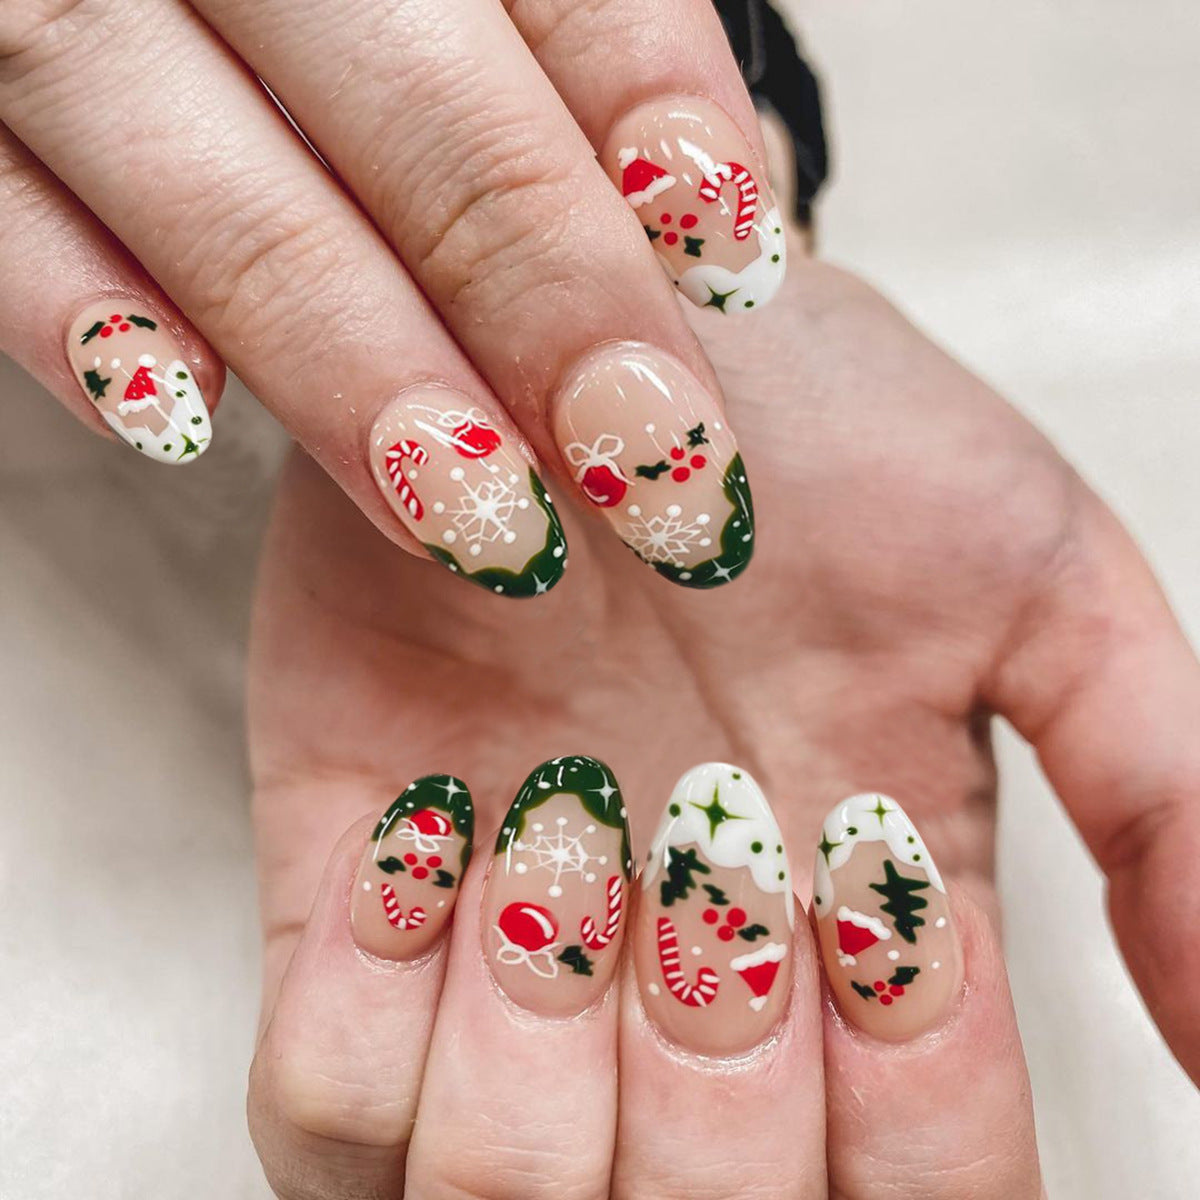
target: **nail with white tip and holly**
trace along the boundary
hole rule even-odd
[[[750,562],[754,546],[754,513],[746,470],[733,435],[716,400],[679,361],[649,345],[625,341],[596,348],[575,365],[558,391],[554,406],[554,432],[566,466],[584,499],[599,512],[630,549],[665,578],[684,587],[704,589],[720,586],[738,577]]]
[[[146,456],[163,463],[186,464],[201,457],[213,437],[210,414],[194,374],[198,361],[191,361],[159,317],[139,301],[109,298],[86,306],[67,331],[67,355],[73,371],[85,393],[105,422],[122,440]]]
[[[794,900],[788,863],[778,824],[761,789],[745,770],[725,763],[706,763],[688,770],[674,788],[640,877],[642,886],[634,945],[637,976],[645,1010],[666,1036],[685,1049],[708,1056],[729,1056],[749,1051],[768,1037],[786,1009],[792,975],[791,958],[794,921]]]
[[[604,763],[585,756],[565,756],[541,764],[524,782],[504,819],[483,890],[481,923],[486,958],[499,987],[521,1007],[543,1015],[568,1016],[581,1012],[602,997],[610,986],[619,956],[632,865],[626,811],[615,777]]]
[[[932,1028],[943,1020],[962,986],[962,955],[944,884],[926,844],[900,805],[888,796],[869,792],[838,803],[825,821],[815,863],[814,900],[818,934],[826,973],[840,1012],[851,1025],[883,1040],[902,1041]]]
[[[412,387],[391,400],[379,414],[369,434],[369,457],[376,484],[393,512],[434,558],[453,573],[497,595],[518,598],[538,596],[550,590],[561,578],[567,562],[565,536],[551,498],[517,445],[515,432],[492,420],[466,397],[443,386]]]
[[[441,774],[422,777],[410,784],[390,806],[373,831],[354,883],[351,905],[352,932],[358,947],[380,958],[403,962],[418,957],[435,945],[451,916],[463,873],[471,856],[474,816],[470,794],[464,782],[452,776]]]

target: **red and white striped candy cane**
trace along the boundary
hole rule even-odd
[[[735,240],[745,240],[751,232],[758,199],[757,185],[750,171],[740,164],[732,162],[715,164],[712,172],[704,177],[699,190],[699,197],[708,203],[717,202],[724,182],[733,182],[738,190],[738,203],[735,215],[734,234]]]
[[[604,949],[611,943],[617,932],[620,922],[623,905],[623,888],[621,876],[615,875],[608,880],[606,898],[607,910],[604,928],[599,931],[591,915],[585,916],[581,922],[581,936],[587,947],[594,950]]]
[[[659,960],[663,975],[671,994],[684,1004],[693,1007],[705,1007],[717,996],[720,978],[716,971],[706,966],[700,966],[695,984],[690,983],[681,969],[677,930],[668,918],[660,917],[657,924]]]
[[[424,909],[419,906],[414,906],[407,915],[403,913],[393,887],[385,882],[380,889],[386,918],[393,927],[399,930],[417,929],[427,921],[427,915]]]
[[[424,514],[424,506],[403,473],[403,463],[406,458],[418,466],[422,466],[428,461],[429,455],[423,446],[410,439],[403,439],[391,447],[385,454],[387,471],[400,498],[401,502],[415,520],[421,520]]]

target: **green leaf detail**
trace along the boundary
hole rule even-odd
[[[389,856],[381,860],[377,860],[375,865],[382,871],[390,875],[398,873],[407,873],[407,866],[399,859],[393,856]]]
[[[461,865],[464,870],[472,853],[474,813],[469,790],[462,780],[448,774],[435,774],[419,778],[410,784],[390,806],[373,831],[372,840],[377,842],[406,817],[420,810],[431,809],[444,813],[449,817],[453,828],[462,840]],[[440,869],[434,886],[448,887],[453,885],[453,875]],[[444,874],[451,882],[441,882]]]
[[[647,465],[637,465],[634,472],[636,476],[653,481],[658,479],[661,475],[670,469],[669,464],[665,461],[659,461],[658,463]]]
[[[724,906],[730,903],[728,898],[724,891],[718,887],[708,883],[702,885],[704,890],[708,895],[710,903],[716,906]]]
[[[434,882],[434,886],[442,888],[452,888],[455,884],[455,877],[449,872],[444,869],[438,868]]]
[[[698,258],[701,257],[701,248],[706,239],[684,235],[684,254]]]
[[[584,951],[583,947],[579,945],[572,945],[564,948],[561,954],[557,956],[559,961],[570,967],[574,974],[588,976],[593,976],[593,964]]]
[[[753,942],[760,937],[769,935],[769,930],[760,924],[752,924],[738,929],[738,936],[749,942]]]
[[[852,980],[851,983],[852,988],[864,999],[870,1000],[875,998],[875,992],[870,986],[864,985]]]
[[[649,226],[642,226],[650,242],[653,242],[661,236],[661,230],[654,229]]]
[[[870,888],[885,897],[887,902],[879,907],[892,918],[894,927],[899,935],[911,944],[916,944],[916,929],[925,924],[925,919],[915,914],[927,906],[928,900],[914,894],[930,887],[929,882],[903,877],[897,871],[891,858],[884,860],[885,882],[869,884]]]
[[[84,382],[93,399],[98,401],[104,397],[107,389],[112,381],[111,377],[107,378],[103,377],[95,370],[88,370],[84,376]]]
[[[699,447],[710,443],[710,439],[706,436],[705,423],[701,423],[687,432],[688,447]]]
[[[85,345],[99,335],[100,331],[105,328],[106,322],[102,321],[97,321],[86,331],[81,335],[80,344]]]
[[[888,983],[895,986],[906,986],[912,983],[913,979],[920,973],[920,968],[907,966],[897,967],[893,975],[889,978]]]
[[[156,330],[158,326],[156,322],[149,318],[134,314],[130,314],[126,318],[128,322],[136,326],[152,331]]]
[[[711,868],[697,858],[697,851],[694,847],[685,851],[670,847],[666,851],[666,878],[660,883],[660,897],[663,907],[672,907],[676,901],[685,899],[697,885],[695,874],[711,875]]]

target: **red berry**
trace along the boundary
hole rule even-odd
[[[885,992],[887,984],[880,980],[876,980],[873,985],[874,990],[878,993]]]
[[[678,239],[678,235],[672,231],[668,231],[663,236],[664,243],[668,245],[673,245],[677,243]]]
[[[112,335],[113,329],[111,326],[105,326],[100,332],[100,336],[104,338],[110,337]]]
[[[118,323],[123,320],[122,315],[118,313],[113,315],[109,318],[110,322],[114,323]]]
[[[417,864],[419,860],[417,854],[410,852],[404,855],[404,862],[410,866]]]
[[[893,1003],[893,998],[889,995],[884,995],[880,996],[880,1001],[882,1005],[888,1006]]]
[[[706,924],[715,924],[719,919],[719,915],[715,908],[707,908],[703,914],[703,919]]]
[[[686,467],[681,467],[673,470],[671,474],[673,480],[679,483],[685,482],[690,476],[690,472]]]
[[[429,875],[428,869],[422,866],[418,866],[413,868],[412,874],[415,879],[424,879]]]
[[[680,461],[684,459],[686,452],[682,447],[674,446],[669,453],[671,458],[675,461]]]
[[[747,915],[744,910],[738,907],[735,907],[730,909],[727,915],[727,923],[735,928],[740,927],[746,923]]]
[[[440,867],[443,861],[440,856],[434,855],[426,859],[428,867],[435,869]]]
[[[664,225],[669,225],[673,219],[671,214],[667,213],[663,213],[660,218],[660,223]]]
[[[682,228],[688,229],[692,228],[697,224],[698,220],[697,216],[689,213],[683,216],[680,220],[680,224]]]
[[[905,988],[900,985],[890,985],[888,991],[894,996],[902,996],[905,992]]]
[[[717,932],[720,939],[724,941],[732,940],[735,935],[735,929],[727,925],[721,927]]]
[[[119,327],[120,332],[124,332],[129,331],[131,327],[128,323],[122,323]]]
[[[692,467],[697,470],[701,469],[706,466],[707,461],[704,455],[697,454],[693,456],[690,462]]]

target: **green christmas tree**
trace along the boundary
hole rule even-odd
[[[928,906],[928,901],[914,893],[928,888],[930,883],[900,876],[890,858],[884,860],[885,879],[884,883],[871,883],[870,887],[885,897],[886,901],[880,908],[891,917],[897,933],[909,943],[916,943],[916,929],[925,924],[925,919],[915,914]]]

